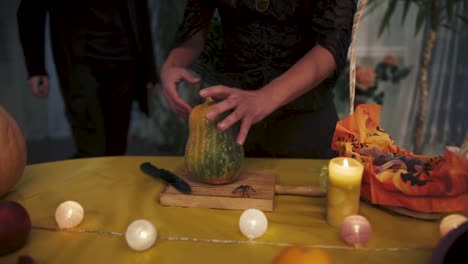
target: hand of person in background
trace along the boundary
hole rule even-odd
[[[196,84],[200,82],[200,78],[196,77],[186,69],[181,67],[171,66],[165,66],[161,71],[161,77],[163,93],[171,109],[179,115],[185,118],[187,118],[192,109],[192,107],[179,96],[179,93],[177,88],[177,84],[183,81],[187,81],[191,84]]]
[[[223,131],[240,121],[241,123],[240,130],[236,141],[239,145],[243,145],[251,126],[263,119],[277,108],[275,105],[271,95],[262,90],[250,91],[219,85],[206,88],[200,91],[200,95],[204,98],[210,97],[218,99],[222,99],[211,110],[207,112],[206,117],[209,120],[214,120],[219,114],[231,110],[233,111],[224,119],[217,124],[218,129]]]
[[[32,92],[34,96],[42,98],[44,98],[48,97],[49,91],[49,80],[48,76],[44,75],[36,75],[30,77],[27,82],[28,86]]]

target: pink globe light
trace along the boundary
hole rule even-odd
[[[349,245],[353,246],[357,248],[364,246],[371,236],[372,231],[371,226],[368,220],[364,217],[360,215],[352,215],[345,218],[340,227],[340,234],[342,239]]]

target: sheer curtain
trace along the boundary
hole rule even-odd
[[[429,155],[440,154],[444,153],[445,146],[450,145],[460,146],[463,142],[465,133],[468,133],[468,51],[465,46],[468,40],[467,22],[459,19],[452,30],[444,27],[439,28],[437,39],[434,47],[432,59],[429,70],[429,111],[425,126],[423,154]],[[415,96],[408,98],[406,104],[411,106],[409,119],[413,122],[418,107],[417,92]],[[466,0],[458,4],[457,10],[457,14],[468,17],[468,1]],[[411,145],[413,141],[412,134],[408,134],[404,139],[406,144]],[[408,126],[407,131],[412,132],[415,126]]]
[[[1,4],[0,13],[0,76],[2,83],[0,90],[0,104],[4,106],[11,114],[15,119],[23,131],[27,140],[38,140],[46,138],[57,138],[70,137],[70,129],[64,115],[63,102],[61,98],[57,79],[50,49],[50,41],[46,37],[46,65],[50,75],[50,96],[46,99],[42,99],[34,97],[26,85],[27,75],[24,59],[19,40],[16,17],[16,13],[20,0],[2,0]]]
[[[454,31],[440,26],[437,41],[434,48],[432,61],[429,72],[429,113],[425,124],[424,147],[422,154],[427,155],[442,155],[446,145],[461,145],[465,134],[468,130],[468,69],[468,51],[465,47],[468,40],[467,24],[459,20]],[[416,17],[414,8],[410,10],[405,24],[401,25],[402,4],[398,7],[391,23],[390,30],[385,32],[379,39],[378,34],[378,27],[385,11],[388,1],[383,1],[381,5],[370,13],[366,14],[360,26],[358,38],[358,56],[373,56],[380,51],[391,52],[403,55],[405,65],[412,65],[412,70],[408,77],[398,86],[394,86],[386,92],[381,112],[381,125],[393,138],[396,144],[409,150],[413,150],[415,117],[418,109],[419,90],[418,86],[419,66],[421,61],[423,38],[427,32],[422,31],[416,36],[414,35],[415,21]],[[457,13],[466,17],[468,13],[468,0],[464,0],[457,9]]]
[[[24,65],[23,54],[20,46],[16,20],[16,11],[19,4],[19,0],[2,0],[0,4],[0,76],[1,83],[0,86],[0,103],[13,117],[21,128],[28,139],[38,139],[48,136],[48,108],[49,102],[46,100],[41,100],[33,97],[26,85],[27,76],[26,69]]]
[[[385,87],[385,95],[380,113],[381,127],[389,133],[398,145],[407,148],[411,148],[411,142],[407,141],[408,136],[411,132],[409,129],[412,122],[412,117],[410,114],[416,91],[417,69],[420,60],[421,40],[421,33],[415,36],[414,31],[414,25],[416,18],[415,9],[409,11],[405,24],[401,24],[401,16],[403,12],[402,5],[398,6],[391,21],[389,29],[385,31],[381,36],[378,35],[379,27],[387,6],[387,1],[383,1],[375,10],[367,9],[361,21],[357,35],[356,49],[357,63],[366,65],[376,61],[381,61],[385,55],[392,55],[398,58],[398,63],[405,66],[411,66],[411,71],[409,75],[397,84],[385,83],[380,83],[377,85]]]

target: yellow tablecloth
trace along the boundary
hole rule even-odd
[[[0,263],[16,263],[18,256],[29,255],[38,263],[59,264],[87,263],[270,263],[276,254],[288,244],[299,243],[321,247],[330,254],[335,263],[427,263],[439,238],[439,222],[423,221],[392,214],[364,203],[361,204],[361,214],[368,218],[372,225],[373,234],[365,249],[357,250],[348,247],[340,238],[338,230],[328,225],[325,220],[326,199],[283,195],[275,196],[275,211],[266,213],[270,223],[267,232],[252,244],[239,232],[238,221],[242,211],[163,206],[158,203],[158,194],[164,189],[164,183],[143,174],[138,168],[141,163],[147,161],[170,170],[176,170],[184,164],[181,157],[127,156],[71,160],[26,166],[23,177],[11,193],[1,199],[15,200],[22,204],[30,214],[33,227],[27,246],[13,253],[0,257]],[[279,184],[318,184],[320,169],[329,162],[324,160],[268,159],[247,159],[246,166],[253,169],[275,169],[279,175]],[[132,251],[127,245],[123,235],[128,225],[136,219],[147,219],[157,227],[158,239],[150,250],[143,252]],[[53,231],[56,227],[54,213],[57,206],[67,200],[76,200],[85,208],[85,220],[73,231]]]

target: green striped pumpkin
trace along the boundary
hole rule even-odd
[[[216,124],[226,117],[226,114],[220,115],[214,120],[207,120],[205,116],[207,111],[217,103],[208,98],[205,102],[193,108],[189,118],[189,135],[185,151],[185,166],[192,180],[210,184],[224,184],[232,182],[238,178],[244,159],[244,154],[243,147],[236,143],[236,132],[233,126],[224,131],[217,129]]]

